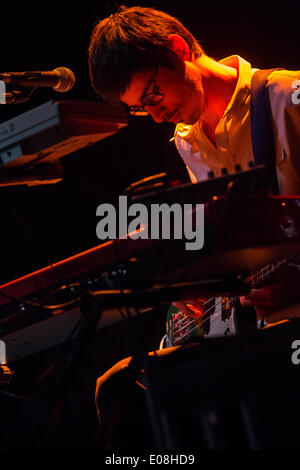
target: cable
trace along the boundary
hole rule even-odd
[[[28,306],[42,309],[51,310],[63,309],[66,306],[68,306],[73,303],[78,302],[79,298],[73,299],[75,300],[65,302],[65,303],[54,305],[45,305],[27,300],[21,297],[19,298],[14,297],[10,295],[6,294],[1,291],[0,292],[0,296],[4,297],[12,301],[20,304],[21,303]]]

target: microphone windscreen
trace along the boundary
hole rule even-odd
[[[53,70],[58,73],[60,78],[60,82],[54,87],[55,90],[59,92],[66,92],[73,88],[75,81],[75,77],[73,72],[69,69],[65,67],[59,67]]]

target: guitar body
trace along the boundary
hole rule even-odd
[[[190,317],[171,305],[167,313],[166,328],[166,334],[165,347],[169,347],[200,340],[201,338],[208,337],[227,336],[237,334],[236,323],[236,308],[228,305],[228,298],[216,297],[208,299],[206,307],[207,313],[198,318]]]

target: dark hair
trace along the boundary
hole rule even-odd
[[[137,72],[158,66],[173,67],[177,59],[176,55],[167,47],[167,38],[172,34],[178,34],[185,40],[195,58],[201,56],[203,50],[194,37],[182,24],[179,20],[161,11],[155,9],[142,7],[129,7],[121,6],[115,13],[97,23],[92,32],[89,48],[89,69],[91,82],[94,89],[106,102],[117,102],[130,84],[133,72]]]

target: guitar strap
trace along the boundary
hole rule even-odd
[[[252,146],[254,155],[255,165],[265,165],[270,176],[270,184],[273,194],[278,194],[279,190],[276,172],[276,155],[274,139],[273,127],[271,109],[266,85],[268,77],[273,70],[281,70],[279,68],[259,70],[253,74],[251,84],[251,99],[250,103],[251,123],[251,128]]]

